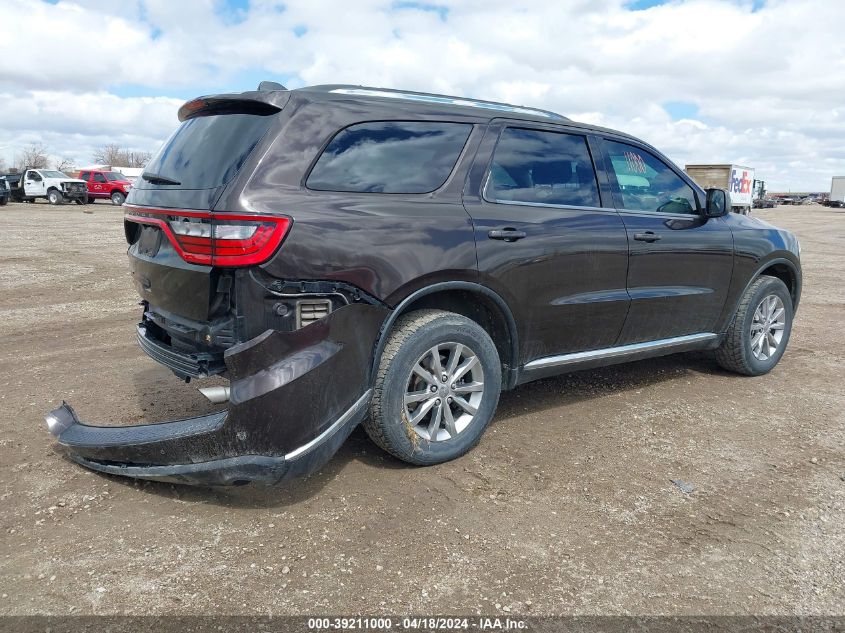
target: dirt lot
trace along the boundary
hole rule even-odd
[[[496,419],[477,449],[457,462],[425,469],[410,468],[383,454],[358,429],[321,474],[276,488],[196,489],[96,475],[69,462],[56,453],[42,415],[66,398],[91,423],[135,422],[192,415],[209,409],[200,395],[142,354],[133,337],[139,310],[128,276],[120,210],[100,203],[87,215],[79,207],[14,204],[0,208],[0,530],[0,614],[422,613],[579,614],[780,614],[845,613],[845,337],[840,333],[845,307],[845,211],[812,206],[759,211],[759,216],[797,232],[804,250],[805,290],[789,350],[772,375],[753,379],[728,375],[702,354],[671,357],[540,381],[504,395]],[[672,480],[691,483],[695,491],[685,495]]]

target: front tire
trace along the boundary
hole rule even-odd
[[[743,375],[756,376],[765,374],[772,370],[782,357],[790,337],[793,318],[793,306],[791,296],[785,284],[778,278],[764,275],[756,279],[747,290],[740,301],[735,317],[721,345],[716,351],[716,360],[723,368]]]
[[[493,417],[501,390],[501,364],[495,345],[485,330],[475,322],[458,314],[437,310],[419,310],[400,317],[390,334],[382,356],[375,382],[369,417],[364,423],[365,430],[376,444],[399,459],[415,465],[433,465],[460,457],[476,445]]]
[[[113,192],[110,197],[113,205],[119,206],[123,204],[125,200],[125,195],[120,192]]]
[[[55,190],[51,190],[48,194],[47,198],[51,205],[58,205],[62,204],[64,200],[63,195],[59,191]]]

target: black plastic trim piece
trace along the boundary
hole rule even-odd
[[[750,277],[743,289],[738,295],[736,300],[730,310],[726,313],[728,317],[721,317],[726,319],[725,330],[722,334],[726,331],[733,319],[740,302],[748,289],[761,274],[767,269],[776,265],[786,265],[790,270],[793,276],[795,283],[794,289],[789,289],[793,300],[793,317],[797,312],[802,290],[802,274],[800,268],[795,265],[790,259],[783,257],[777,257],[768,260],[761,264]]]
[[[151,358],[172,370],[179,378],[199,378],[223,373],[226,369],[222,354],[218,355],[210,354],[185,354],[177,352],[170,347],[150,337],[145,326],[142,324],[137,326],[137,334],[139,345]]]
[[[381,328],[373,357],[370,385],[373,383],[383,351],[387,341],[387,334],[399,316],[404,313],[405,309],[415,301],[425,296],[438,292],[450,290],[463,290],[482,294],[493,300],[501,310],[506,320],[511,346],[509,363],[505,363],[502,373],[506,375],[504,388],[510,389],[517,385],[519,357],[518,334],[515,320],[508,304],[499,294],[487,287],[477,283],[462,281],[452,281],[433,284],[420,289],[414,292],[401,301],[383,323]]]

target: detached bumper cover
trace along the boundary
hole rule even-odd
[[[227,411],[184,420],[132,426],[91,426],[80,421],[71,407],[65,404],[46,415],[47,426],[73,461],[92,469],[108,473],[148,479],[200,485],[229,485],[253,482],[273,484],[290,477],[308,474],[326,463],[365,415],[370,397],[369,374],[372,350],[387,308],[354,303],[332,313],[328,318],[295,332],[268,331],[255,339],[228,349],[225,358],[230,380],[230,405]]]

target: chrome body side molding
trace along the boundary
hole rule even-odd
[[[535,370],[573,365],[591,361],[600,361],[614,359],[619,359],[644,353],[670,351],[675,348],[691,346],[698,343],[702,344],[717,339],[718,335],[714,333],[699,333],[684,336],[587,351],[546,357],[533,360],[524,366],[524,370]]]

